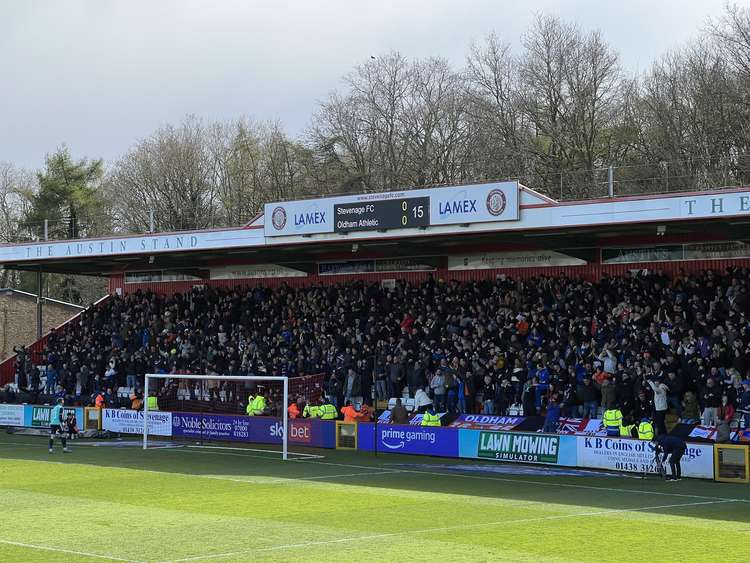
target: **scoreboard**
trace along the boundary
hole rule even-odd
[[[396,192],[338,196],[264,204],[264,234],[268,237],[309,235],[318,234],[358,234],[367,235],[377,232],[424,229],[432,227],[519,220],[519,184],[515,182],[497,182],[493,183],[447,187],[437,187]]]
[[[383,230],[405,228],[428,227],[430,223],[430,197],[413,197],[365,202],[334,204],[334,232],[343,233],[356,231]]]

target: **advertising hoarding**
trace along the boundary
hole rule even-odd
[[[362,230],[406,228],[502,221],[514,221],[519,219],[519,187],[517,182],[496,182],[494,183],[412,190],[407,191],[357,195],[284,202],[266,204],[264,208],[264,233],[268,237],[356,231]]]
[[[537,463],[572,466],[577,466],[575,437],[541,433],[499,432],[477,430],[459,429],[459,453],[461,458],[466,458],[528,463]]]
[[[50,414],[53,406],[49,405],[24,405],[24,426],[31,427],[49,428],[49,424]],[[73,413],[79,426],[83,424],[84,420],[84,409],[81,407],[64,407],[63,413],[65,418],[71,411]]]
[[[143,412],[129,409],[114,409],[104,408],[102,414],[102,429],[114,432],[132,434],[142,434],[144,421]],[[148,428],[148,434],[162,436],[171,436],[172,432],[172,413],[163,411],[149,411],[148,416],[149,421]]]
[[[6,404],[0,404],[0,426],[24,426],[24,405]]]
[[[579,437],[575,437],[577,460],[580,467],[605,469],[628,472],[643,473],[649,468],[654,458],[653,447],[649,441],[618,438],[596,437]],[[714,449],[712,444],[687,443],[688,448],[681,461],[682,476],[712,479],[714,475]]]
[[[428,427],[413,427],[400,425],[361,423],[358,426],[358,449],[366,451],[380,451],[394,453],[415,454],[445,457],[458,457],[458,433],[456,429],[432,426]]]
[[[560,438],[556,435],[480,431],[477,454],[481,458],[495,459],[501,461],[521,461],[557,464],[558,460]]]
[[[270,417],[251,417],[240,415],[204,415],[193,413],[173,413],[171,434],[176,437],[186,437],[195,439],[275,444],[281,444],[283,435],[283,423],[280,418]],[[333,423],[316,419],[289,421],[289,444],[307,445],[312,447],[335,448],[335,429]]]
[[[507,268],[549,267],[554,266],[572,266],[585,265],[587,261],[554,251],[531,251],[488,252],[480,254],[462,255],[453,255],[448,257],[448,270],[473,270]]]

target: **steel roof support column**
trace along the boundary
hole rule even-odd
[[[43,315],[43,298],[42,294],[43,288],[43,274],[40,268],[37,272],[37,290],[36,313],[37,340],[41,339],[42,335]]]

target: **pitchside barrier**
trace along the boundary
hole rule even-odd
[[[282,444],[283,422],[281,418],[260,416],[251,417],[243,415],[211,414],[184,412],[150,411],[148,415],[149,434],[158,436],[186,438],[190,439],[272,444]],[[294,419],[289,421],[289,444],[332,449],[336,447],[335,424],[317,419]],[[103,409],[102,429],[113,432],[129,434],[143,434],[143,412],[127,409]]]
[[[38,428],[49,428],[49,422],[52,405],[26,405],[0,404],[0,426],[8,426]],[[84,407],[64,407],[64,415],[73,412],[80,427],[84,421]]]
[[[622,438],[596,437],[439,427],[433,427],[364,423],[358,423],[359,440],[359,450],[473,459],[492,461],[539,464],[572,467],[602,469],[643,474],[649,470],[654,455],[650,441]],[[714,444],[688,443],[688,448],[682,460],[682,476],[709,479],[714,479]]]
[[[502,426],[515,421],[504,420],[485,428],[424,427],[419,425],[396,425],[380,423],[361,423],[350,425],[317,419],[295,419],[289,421],[289,444],[321,448],[354,447],[358,450],[518,463],[525,463],[610,470],[642,474],[650,469],[654,451],[648,441],[614,437],[548,434],[533,432],[504,431]],[[253,443],[282,444],[283,420],[276,417],[252,417],[236,415],[157,411],[149,413],[149,431],[152,435]],[[748,448],[744,446],[727,447],[706,443],[688,442],[688,448],[682,460],[683,476],[708,479],[719,478],[743,480],[750,478],[750,465],[747,461]],[[75,413],[79,426],[90,417],[94,426],[100,424],[103,430],[128,434],[142,434],[144,412],[127,409],[103,409],[97,419],[90,410],[77,407],[65,409]],[[20,405],[0,404],[0,426],[48,427],[51,405]]]

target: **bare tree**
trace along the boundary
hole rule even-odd
[[[117,212],[126,230],[144,231],[149,226],[149,210],[154,210],[158,230],[178,230],[210,227],[214,222],[216,195],[212,164],[206,141],[206,129],[202,121],[189,116],[179,127],[168,125],[161,128],[148,138],[140,142],[118,161],[109,179],[109,187],[117,207]]]
[[[6,162],[0,162],[0,240],[4,243],[13,243],[27,238],[28,234],[23,232],[23,218],[29,207],[31,199],[37,188],[34,174]],[[17,273],[9,270],[0,270],[0,287],[16,286],[20,279]]]
[[[520,106],[519,60],[512,52],[509,43],[501,41],[496,34],[490,33],[482,44],[473,44],[470,49],[464,73],[464,83],[467,93],[467,110],[472,142],[471,175],[477,178],[500,178],[524,174],[530,167],[523,141],[527,134],[528,124]]]
[[[750,80],[750,9],[738,7],[735,3],[726,6],[724,16],[708,24],[707,35],[713,40],[713,44],[723,56],[724,61],[743,76],[746,80]]]
[[[400,177],[407,185],[420,186],[460,181],[464,175],[463,148],[468,145],[464,98],[460,75],[456,73],[444,59],[433,58],[413,63],[411,74],[412,80],[410,92],[404,101],[404,110],[401,118],[402,128],[399,132],[407,157]]]
[[[5,243],[16,242],[22,235],[22,219],[29,206],[29,202],[37,188],[34,174],[18,168],[10,163],[0,161],[0,240]]]
[[[594,189],[595,178],[580,173],[610,164],[618,148],[612,144],[617,138],[615,133],[623,113],[623,84],[620,73],[618,57],[596,32],[585,34],[575,26],[550,16],[539,16],[523,40],[525,51],[522,64],[522,107],[531,126],[527,146],[538,159],[536,165],[537,177],[542,184],[553,185],[559,180],[562,189],[566,173],[574,172],[565,187],[572,196],[590,195]]]

